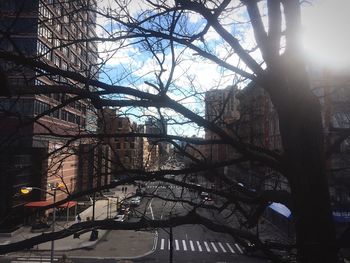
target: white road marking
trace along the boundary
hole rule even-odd
[[[186,242],[185,240],[182,240],[182,244],[183,244],[184,251],[187,251],[187,247]]]
[[[215,245],[214,242],[211,242],[211,244],[215,252],[218,253],[218,250]]]
[[[163,250],[164,250],[164,245],[165,241],[162,237],[161,242],[161,244],[160,249]]]
[[[40,263],[51,262],[51,260],[50,258],[36,257],[19,257],[15,260],[12,260],[9,262],[14,263],[20,263],[27,262],[36,263]],[[55,258],[52,260],[57,261],[58,261],[58,258]]]
[[[237,243],[235,243],[236,248],[238,249],[241,254],[243,254],[243,250],[241,249]]]
[[[168,240],[168,250],[170,250],[170,240]]]
[[[190,247],[192,251],[195,251],[194,244],[193,246],[193,241],[191,240],[188,242],[190,243]]]
[[[210,249],[208,244],[205,240],[204,243],[204,244],[208,252],[210,252]]]
[[[231,252],[231,253],[235,254],[235,252],[229,243],[226,243],[226,244]]]
[[[178,250],[179,250],[179,244],[177,239],[175,239],[175,249]]]
[[[228,253],[227,252],[222,243],[220,242],[218,242],[218,243],[220,247],[224,253]]]
[[[199,251],[202,252],[202,248],[200,243],[201,242],[197,241],[197,246]]]

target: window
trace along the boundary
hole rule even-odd
[[[50,105],[44,102],[37,100],[34,103],[34,115],[38,115],[43,113],[44,112],[49,110],[50,109]]]
[[[66,47],[62,47],[62,51],[64,55],[68,58],[69,56],[69,49]]]
[[[76,124],[80,125],[80,116],[76,116]]]
[[[65,110],[61,110],[61,119],[65,121],[67,121],[68,116],[68,112]]]
[[[60,39],[56,38],[55,37],[54,41],[53,45],[54,43],[54,47],[56,47],[56,48],[61,46],[61,42]]]
[[[62,59],[61,64],[61,68],[64,70],[68,70],[68,64],[64,61]]]
[[[58,67],[60,67],[61,61],[60,57],[56,54],[51,55],[53,56],[53,60],[54,64]]]
[[[47,27],[42,24],[40,24],[38,30],[38,32],[39,36],[44,38],[51,43],[52,41],[53,36],[52,31],[47,28]]]
[[[40,41],[38,41],[37,47],[37,51],[38,55],[42,55],[44,57],[49,60],[51,60],[51,51],[48,46],[43,43]]]
[[[68,112],[68,122],[75,123],[76,122],[76,118],[75,114],[74,114],[70,112]]]
[[[56,109],[58,110],[53,111],[51,114],[52,117],[59,119],[60,113],[60,109]]]

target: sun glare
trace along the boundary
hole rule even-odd
[[[308,57],[315,62],[333,67],[342,67],[350,66],[350,29],[349,31],[350,19],[349,13],[350,7],[350,0],[316,0],[312,2],[312,6],[305,6],[303,10],[303,43],[305,51]]]

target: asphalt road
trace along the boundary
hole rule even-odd
[[[267,261],[247,257],[244,253],[244,249],[229,235],[211,231],[200,225],[186,225],[172,228],[173,236],[172,241],[170,241],[169,233],[170,229],[157,229],[158,234],[155,241],[153,237],[148,238],[138,237],[137,231],[132,234],[126,232],[124,237],[122,231],[111,231],[102,239],[94,249],[90,250],[77,250],[66,253],[72,259],[74,263],[80,263],[101,262],[105,263],[114,262],[148,262],[153,263],[162,262],[170,262],[170,245],[172,242],[173,252],[172,257],[174,263],[187,262],[185,263],[198,262],[228,263],[231,262],[250,262],[255,263]],[[135,217],[142,215],[157,219],[166,218],[172,216],[184,214],[189,210],[189,206],[185,205],[180,202],[176,203],[154,198],[144,198],[140,206],[133,211]],[[146,188],[146,192],[151,193],[167,198],[185,198],[194,201],[200,201],[198,193],[189,191],[177,186],[173,186],[157,182],[149,182]],[[122,242],[124,246],[117,248],[130,251],[130,255],[141,254],[145,254],[145,256],[123,260],[117,258],[119,254],[116,250],[116,242]],[[49,262],[47,253],[29,255],[33,261],[13,258],[12,261],[0,261],[1,262]],[[151,250],[154,244],[156,240],[156,245],[153,253]],[[60,252],[55,255],[59,256]],[[152,252],[147,254],[148,251]]]
[[[211,231],[200,225],[186,225],[172,228],[173,237],[170,241],[170,229],[159,229],[156,250],[151,254],[133,261],[134,262],[170,262],[170,249],[171,243],[173,248],[173,255],[172,253],[173,262],[199,262],[222,262],[267,262],[262,260],[253,259],[244,255],[244,249],[230,236],[226,234],[218,233]],[[147,192],[151,192],[166,198],[184,198],[200,202],[200,198],[198,197],[198,193],[191,192],[180,187],[163,184],[156,182],[152,182],[147,185]],[[153,199],[152,203],[154,218],[158,219],[165,218],[176,215],[184,214],[190,209],[188,205],[185,205],[180,202],[176,203],[157,199]]]

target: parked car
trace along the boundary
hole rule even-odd
[[[140,196],[136,196],[136,197],[131,198],[130,203],[132,206],[136,206],[140,205],[141,201],[141,197]]]
[[[212,201],[212,199],[210,195],[208,194],[210,193],[205,192],[201,192],[200,196],[203,201]]]
[[[124,222],[125,220],[125,215],[123,214],[117,214],[114,218],[113,220],[117,222]]]

